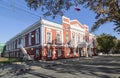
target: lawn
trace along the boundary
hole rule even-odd
[[[20,60],[12,58],[6,58],[0,57],[0,63],[10,63],[20,61]]]

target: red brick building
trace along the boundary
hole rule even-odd
[[[52,59],[67,58],[75,57],[84,56],[94,55],[95,51],[94,49],[95,47],[95,36],[89,33],[89,30],[87,25],[82,25],[79,21],[75,20],[71,20],[68,18],[63,16],[62,19],[62,25],[49,21],[42,19],[41,19],[37,22],[32,25],[17,35],[8,41],[7,40],[6,46],[6,50],[4,54],[4,56],[8,57],[19,58],[23,58],[26,54],[30,56],[32,58],[37,59],[48,60]],[[86,45],[86,46],[81,46],[83,42],[85,43],[82,45]],[[85,44],[89,44],[87,45]]]

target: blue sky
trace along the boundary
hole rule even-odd
[[[25,2],[23,1],[25,0],[0,0],[0,29],[0,43],[4,43],[9,40],[9,39],[13,37],[23,30],[31,25],[35,22],[39,20],[40,16],[45,19],[49,19],[48,20],[56,22],[61,24],[61,16],[58,16],[54,19],[51,18],[53,17],[43,17],[42,14],[44,13],[39,10],[36,11],[32,10],[31,10],[27,7]],[[91,11],[88,9],[84,8],[81,6],[78,7],[82,10],[80,12],[76,12],[73,7],[68,11],[65,12],[64,16],[68,17],[73,20],[73,19],[77,19],[79,21],[83,24],[85,24],[89,26],[89,28],[91,28],[95,21],[95,14]],[[120,39],[120,35],[115,32],[114,33],[113,27],[114,27],[113,23],[107,23],[103,25],[99,28],[99,29],[92,33],[98,35],[102,33],[105,33],[110,34],[117,37],[119,39]]]

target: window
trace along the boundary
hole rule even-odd
[[[25,46],[25,36],[23,36],[23,46]]]
[[[24,47],[25,45],[25,37],[23,35],[21,39],[21,43]]]
[[[31,33],[29,33],[29,45],[31,45]]]
[[[17,48],[19,48],[19,39],[17,39]]]
[[[48,51],[48,57],[51,57],[51,52],[52,52],[50,48]]]
[[[13,47],[15,50],[15,43],[14,41],[13,44],[14,47]]]
[[[61,39],[60,34],[57,34],[56,37],[56,42],[59,43],[61,42]]]
[[[47,32],[46,39],[47,44],[48,43],[52,43],[52,36],[51,32]]]
[[[61,56],[61,49],[58,49],[58,56]]]
[[[39,42],[39,30],[37,28],[35,35],[35,41],[37,45]]]

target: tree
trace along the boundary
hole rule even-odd
[[[88,8],[96,13],[96,17],[95,18],[97,19],[93,26],[91,30],[94,31],[99,28],[99,26],[107,22],[114,22],[115,25],[114,30],[119,33],[120,33],[120,0],[25,0],[27,3],[28,7],[29,7],[36,10],[38,9],[42,9],[40,10],[46,12],[42,15],[47,16],[52,16],[54,19],[56,15],[62,15],[60,16],[64,15],[64,11],[67,10],[71,9],[70,8],[70,7],[75,6],[77,7],[78,5],[82,5],[86,8]],[[78,9],[80,10],[79,7]]]
[[[120,40],[117,40],[117,46],[115,47],[116,53],[120,53]]]
[[[100,35],[97,37],[97,49],[105,53],[109,53],[110,50],[115,48],[117,44],[117,38],[114,36],[109,35],[111,34],[104,34],[104,33]]]

